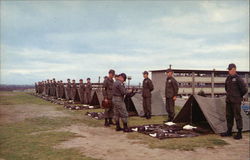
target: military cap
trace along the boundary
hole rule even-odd
[[[115,75],[115,71],[112,69],[110,69],[109,72],[109,74],[111,74]]]
[[[169,70],[168,68],[166,72],[168,72],[166,73],[173,72],[171,68],[169,68]]]
[[[87,80],[92,80],[89,78],[87,78]]]
[[[124,80],[125,82],[127,77],[125,73],[122,73],[118,76],[122,76]]]
[[[230,63],[232,64],[229,64],[227,69],[230,70],[233,68],[236,68],[236,65],[234,63]]]
[[[148,75],[149,74],[146,70],[145,72],[144,70],[143,75],[146,74]]]

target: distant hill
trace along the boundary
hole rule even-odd
[[[0,85],[0,91],[8,91],[19,90],[34,89],[34,85]]]

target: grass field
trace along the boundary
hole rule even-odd
[[[60,131],[60,128],[72,125],[83,124],[94,127],[103,127],[103,121],[93,119],[84,115],[88,111],[104,111],[101,109],[94,109],[77,111],[64,109],[62,105],[55,105],[26,93],[18,92],[14,93],[10,92],[0,92],[0,107],[7,107],[11,110],[12,106],[23,104],[27,105],[32,104],[36,104],[39,111],[39,106],[47,105],[56,110],[71,115],[66,117],[43,117],[29,118],[17,123],[0,123],[0,157],[6,159],[23,159],[27,160],[36,159],[51,159],[55,160],[64,159],[83,159],[90,160],[94,158],[83,156],[81,152],[77,149],[60,149],[53,147],[61,142],[66,141],[72,138],[80,136],[70,132]],[[180,138],[160,140],[138,133],[129,133],[127,135],[128,139],[138,139],[137,143],[147,144],[151,148],[173,149],[186,150],[193,150],[198,147],[211,148],[215,146],[222,146],[228,144],[218,136],[213,134],[191,138]],[[167,118],[163,116],[155,116],[148,120],[138,117],[129,117],[129,126],[158,123],[161,123]]]

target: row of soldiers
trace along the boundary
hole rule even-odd
[[[108,76],[105,77],[103,84],[103,95],[104,99],[103,102],[107,104],[105,108],[105,114],[104,112],[105,121],[104,126],[108,127],[109,126],[114,124],[112,120],[114,118],[115,120],[116,130],[119,131],[129,132],[128,123],[128,113],[124,101],[124,97],[129,94],[134,92],[134,90],[127,90],[124,83],[127,77],[125,73],[123,73],[116,75],[114,70],[112,69],[108,71]],[[228,67],[228,72],[229,74],[225,82],[225,89],[227,94],[226,103],[227,132],[223,133],[222,136],[232,136],[232,130],[233,124],[235,119],[238,131],[234,138],[237,139],[242,139],[242,134],[241,134],[243,126],[241,114],[241,101],[243,100],[243,96],[247,93],[247,89],[246,85],[241,77],[237,75],[236,69],[236,65],[232,63]],[[173,71],[170,67],[166,73],[167,76],[165,86],[166,110],[168,114],[168,118],[167,121],[173,121],[175,114],[175,102],[177,98],[178,92],[178,84],[173,75]],[[144,78],[143,83],[142,93],[143,101],[144,117],[150,120],[151,116],[151,93],[154,89],[153,82],[149,79],[147,70],[142,73]],[[38,93],[42,93],[44,88],[46,95],[57,96],[56,88],[61,89],[59,88],[65,85],[61,81],[57,83],[54,78],[53,81],[39,82],[38,85],[36,83],[36,89]],[[86,93],[90,93],[91,87],[90,79],[88,79],[86,85],[83,84],[82,80],[80,80],[80,87],[85,88],[81,90]],[[76,86],[75,81],[71,84],[69,78],[65,90],[69,89],[74,88],[71,93],[74,94],[76,93]],[[120,123],[120,119],[123,123],[123,128],[121,128]],[[88,98],[90,95],[86,94]]]
[[[79,95],[80,97],[79,98],[82,104],[90,104],[91,102],[91,94],[92,88],[91,79],[89,78],[87,78],[87,80],[86,84],[83,83],[83,79],[80,79],[79,82],[79,86],[77,86],[76,82],[73,78],[72,83],[70,79],[67,79],[67,83],[65,85],[62,80],[58,81],[54,80],[56,79],[54,78],[51,80],[43,81],[36,83],[35,82],[35,87],[36,93],[43,94],[47,96],[51,96],[57,98],[64,98],[67,100],[71,100],[76,101],[77,95],[76,97],[77,91],[78,88],[80,93]]]

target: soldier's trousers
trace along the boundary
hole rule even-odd
[[[86,92],[86,104],[90,104],[91,102],[91,92]]]
[[[232,129],[234,124],[234,118],[235,118],[237,129],[242,129],[243,127],[243,125],[241,113],[241,103],[236,103],[226,102],[226,113],[227,125],[228,129]]]
[[[166,98],[166,110],[168,114],[169,120],[173,121],[172,120],[174,119],[175,113],[175,100],[174,102],[173,98]]]
[[[151,97],[143,97],[143,106],[144,114],[147,115],[151,115]]]
[[[85,101],[84,92],[82,91],[79,92],[80,95],[79,96],[81,104],[85,104]]]
[[[124,102],[124,98],[122,97],[120,97],[114,96],[112,100],[114,108],[114,117],[116,122],[118,122],[120,119],[124,122],[122,123],[127,123],[128,121],[128,113]]]
[[[108,108],[105,109],[104,114],[104,118],[113,118],[114,114],[114,109],[112,108],[114,108],[112,104],[112,107]],[[110,98],[109,101],[112,101]]]
[[[67,95],[66,98],[68,100],[72,99],[71,98],[71,88],[70,90],[69,88],[65,90]]]

